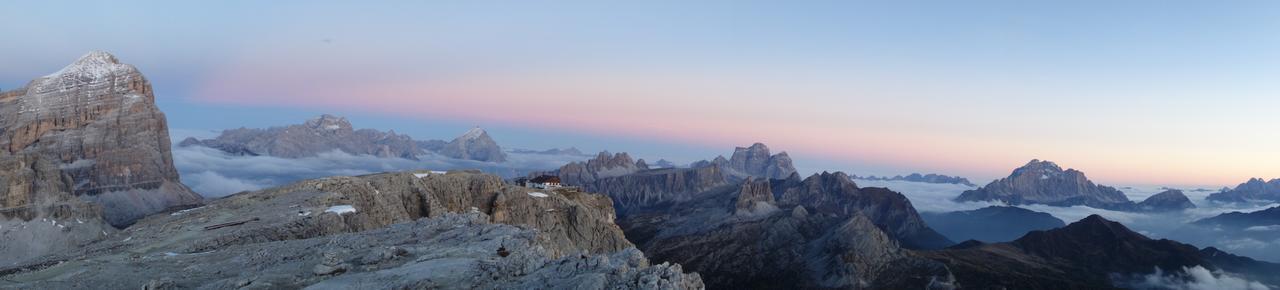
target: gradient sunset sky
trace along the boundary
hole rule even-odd
[[[961,175],[983,184],[1036,157],[1081,170],[1103,184],[1234,185],[1251,177],[1280,178],[1280,1],[635,1],[451,1],[357,2],[291,1],[24,1],[4,3],[0,18],[0,88],[11,89],[56,70],[91,50],[105,50],[140,68],[156,88],[158,101],[176,132],[298,123],[323,112],[349,116],[357,127],[392,129],[421,138],[449,139],[475,125],[486,127],[504,147],[541,149],[574,146],[587,150],[625,151],[654,161],[659,157],[685,162],[731,153],[732,147],[761,142],[790,153],[803,173],[836,169],[864,176],[926,172]]]

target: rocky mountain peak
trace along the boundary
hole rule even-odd
[[[1187,209],[1196,207],[1186,195],[1181,190],[1171,189],[1149,197],[1138,204],[1138,209],[1145,211],[1159,212],[1164,211],[1173,211]]]
[[[1252,178],[1247,181],[1238,185],[1234,188],[1225,188],[1219,192],[1211,194],[1207,199],[1220,202],[1233,202],[1280,201],[1280,179],[1272,179],[1268,181],[1261,178]]]
[[[838,190],[852,190],[856,191],[857,187],[856,183],[846,173],[837,171],[833,173],[825,171],[821,173],[816,173],[803,180],[804,183],[813,186],[819,186],[823,188]]]
[[[156,107],[151,85],[137,69],[121,62],[108,52],[90,52],[56,73],[34,80],[14,98],[0,98],[0,148],[8,150],[0,150],[0,180],[11,180],[6,190],[0,190],[0,212],[44,212],[47,206],[74,198],[101,206],[101,217],[116,227],[125,226],[146,215],[173,207],[200,204],[201,198],[181,184],[172,160],[167,124],[164,114]],[[89,212],[99,209],[81,208],[70,210]]]
[[[545,173],[535,173],[536,175],[547,174],[555,175],[559,176],[564,184],[579,186],[587,185],[599,179],[620,176],[637,172],[643,170],[649,169],[648,165],[642,160],[635,160],[627,153],[623,152],[614,154],[607,151],[602,151],[593,158],[582,162],[573,162],[565,165],[553,172]]]
[[[502,162],[506,161],[506,155],[493,139],[489,135],[486,131],[478,127],[474,127],[444,146],[440,153],[446,156],[459,159],[463,159],[493,162]]]
[[[778,210],[775,204],[775,198],[771,190],[770,184],[769,180],[757,180],[749,176],[742,184],[739,189],[739,193],[735,201],[734,214],[738,215],[763,214],[771,213]]]
[[[779,179],[785,178],[796,171],[792,161],[786,151],[772,156],[768,146],[762,143],[755,143],[748,147],[736,147],[734,153],[726,160],[722,155],[711,161],[698,161],[691,165],[695,167],[718,166],[726,169],[726,172],[733,176],[740,178],[751,176]]]
[[[1080,205],[1113,210],[1133,210],[1136,206],[1123,193],[1111,187],[1096,185],[1087,178],[1083,172],[1072,169],[1064,170],[1055,163],[1036,159],[1014,170],[1009,176],[992,182],[978,189],[963,192],[956,200],[961,201],[1001,201],[1012,205],[1025,204],[1043,204],[1057,206],[1069,206]]]

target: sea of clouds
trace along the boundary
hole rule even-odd
[[[581,156],[514,153],[508,153],[508,161],[499,163],[455,159],[437,155],[424,155],[415,160],[396,158],[383,158],[367,155],[352,155],[337,150],[312,157],[291,159],[268,156],[240,156],[228,154],[220,150],[199,146],[174,147],[173,152],[175,166],[181,174],[182,182],[207,198],[216,198],[243,191],[255,190],[282,185],[302,180],[333,176],[351,176],[385,172],[416,170],[478,169],[507,178],[526,175],[530,172],[555,169],[567,163],[587,159]]]
[[[1273,226],[1251,228],[1245,231],[1234,231],[1218,228],[1208,228],[1190,225],[1191,222],[1229,212],[1251,212],[1279,206],[1280,203],[1266,204],[1227,204],[1212,202],[1203,199],[1212,192],[1183,190],[1198,208],[1168,213],[1141,213],[1112,211],[1082,206],[1060,207],[1041,205],[1020,205],[1026,209],[1048,213],[1068,223],[1075,222],[1095,213],[1109,220],[1120,222],[1131,229],[1152,238],[1165,238],[1201,247],[1213,246],[1228,252],[1270,262],[1280,262],[1280,226]],[[915,208],[922,212],[944,212],[970,210],[1001,204],[996,202],[957,202],[952,200],[964,191],[977,188],[963,185],[897,181],[854,180],[861,187],[884,187],[902,193],[909,198]],[[1133,201],[1140,201],[1165,189],[1158,186],[1127,186],[1119,188]]]

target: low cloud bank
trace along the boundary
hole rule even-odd
[[[1105,210],[1082,206],[1060,207],[1041,205],[1021,205],[1017,207],[1048,213],[1068,223],[1074,222],[1096,213],[1110,220],[1119,222],[1133,230],[1153,238],[1166,238],[1200,247],[1213,246],[1229,252],[1271,262],[1280,262],[1280,227],[1260,227],[1239,231],[1190,225],[1194,221],[1233,211],[1250,212],[1266,209],[1280,204],[1255,205],[1214,203],[1202,199],[1208,193],[1188,192],[1188,197],[1196,204],[1197,208],[1167,213],[1140,213]],[[916,182],[854,180],[861,187],[885,187],[903,194],[908,197],[917,210],[923,212],[945,212],[971,210],[994,205],[1004,205],[997,202],[957,202],[952,200],[964,191],[977,188],[968,186],[951,184],[935,184]],[[1139,201],[1164,189],[1157,187],[1124,187],[1123,191],[1133,200]]]
[[[1272,289],[1261,283],[1247,280],[1228,273],[1211,271],[1200,266],[1184,267],[1179,272],[1165,273],[1157,268],[1154,273],[1146,275],[1126,278],[1122,277],[1114,280],[1119,287],[1138,289],[1166,289],[1189,290],[1265,290]]]
[[[236,156],[214,149],[200,146],[174,147],[173,153],[175,165],[181,174],[183,183],[206,197],[215,198],[242,191],[253,190],[282,185],[301,180],[332,176],[348,176],[397,171],[425,170],[479,169],[485,172],[507,177],[522,176],[531,171],[550,170],[572,161],[580,161],[583,157],[575,156],[509,153],[508,162],[496,163],[456,159],[435,155],[419,156],[420,160],[412,160],[397,158],[382,158],[366,155],[352,155],[337,150],[314,157],[292,159],[266,156]]]

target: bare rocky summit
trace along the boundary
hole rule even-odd
[[[27,221],[39,217],[62,220],[91,218],[104,220],[115,226],[125,226],[146,215],[175,207],[189,206],[201,203],[201,197],[181,184],[172,159],[165,116],[156,106],[151,85],[135,67],[120,63],[116,57],[104,52],[91,52],[57,72],[34,80],[17,90],[0,93],[0,214],[9,219],[17,218]]]
[[[665,264],[653,265],[623,237],[622,231],[613,223],[613,209],[608,197],[570,190],[540,191],[508,185],[496,176],[463,171],[386,173],[357,177],[336,177],[305,181],[279,188],[242,193],[213,201],[203,207],[152,216],[123,232],[77,250],[50,255],[27,264],[0,269],[0,288],[87,289],[163,286],[179,288],[221,289],[232,288],[392,289],[409,288],[486,289],[534,288],[631,289],[701,289],[700,276],[683,272],[679,265]]]
[[[1097,208],[1115,210],[1134,210],[1137,206],[1121,192],[1112,187],[1097,185],[1085,177],[1084,173],[1073,169],[1064,170],[1054,163],[1049,161],[1033,160],[1025,165],[1014,170],[1010,176],[992,182],[978,189],[965,191],[955,200],[960,201],[1000,201],[1011,205],[1032,204],[1042,204],[1056,206],[1069,206],[1082,205]]]

